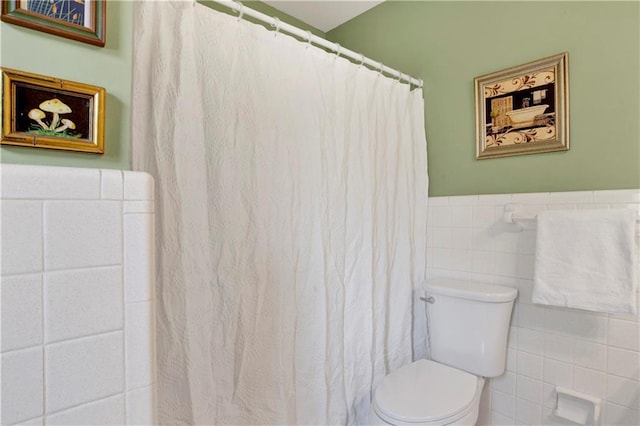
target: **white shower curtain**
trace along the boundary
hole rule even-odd
[[[136,13],[133,107],[133,169],[150,172],[156,178],[157,262],[158,421],[164,424],[367,424],[372,388],[390,371],[425,353],[422,316],[415,292],[424,280],[427,171],[422,92],[290,37],[189,2],[137,2]]]

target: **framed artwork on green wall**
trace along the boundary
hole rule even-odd
[[[482,159],[557,151],[565,151],[569,149],[568,119],[569,115],[568,76],[568,54],[565,52],[560,54],[504,70],[488,74],[475,78],[476,125],[477,141],[476,159]]]
[[[106,23],[106,0],[2,0],[1,17],[2,21],[40,31],[102,47],[105,45]]]
[[[42,148],[104,154],[104,121],[106,92],[104,88],[1,67],[2,75],[2,136],[0,144],[36,148]]]

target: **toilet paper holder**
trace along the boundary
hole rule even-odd
[[[579,425],[600,426],[601,399],[575,391],[560,387],[556,387],[556,392],[557,398],[556,403],[556,407],[552,414],[558,417],[572,422]]]

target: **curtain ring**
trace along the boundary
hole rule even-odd
[[[274,22],[270,25],[275,28],[275,31],[274,36],[275,38],[278,34],[280,30],[280,19],[276,17],[274,17]]]
[[[399,72],[398,77],[396,81],[396,83],[400,83],[401,80],[403,76],[403,73]]]
[[[423,88],[423,79],[420,79],[419,82],[419,86],[417,87],[422,88]]]
[[[363,66],[365,59],[365,58],[364,54],[361,54],[361,57],[359,65],[361,67]]]
[[[341,45],[338,43],[336,43],[337,48],[336,51],[336,55],[334,59],[334,60],[340,57],[341,53]]]
[[[238,19],[237,17],[238,22],[242,20],[244,13],[244,6],[242,2],[241,1],[237,1],[237,3],[239,6],[238,12],[239,14]]]
[[[307,44],[306,48],[308,49],[310,45],[311,47],[312,41],[312,35],[311,31],[306,31],[307,37]]]
[[[382,75],[384,67],[384,64],[381,62],[379,62],[379,65],[378,76]]]

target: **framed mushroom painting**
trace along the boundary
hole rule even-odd
[[[0,0],[2,7],[0,16],[2,21],[32,29],[98,46],[105,47],[106,24],[106,6],[107,0]]]
[[[105,88],[25,72],[2,68],[2,103],[3,107],[1,144],[8,145],[75,151],[104,154],[104,132]]]
[[[568,98],[568,55],[567,52],[475,78],[476,122],[477,143],[476,158],[480,159],[558,151],[565,151],[569,149]]]

